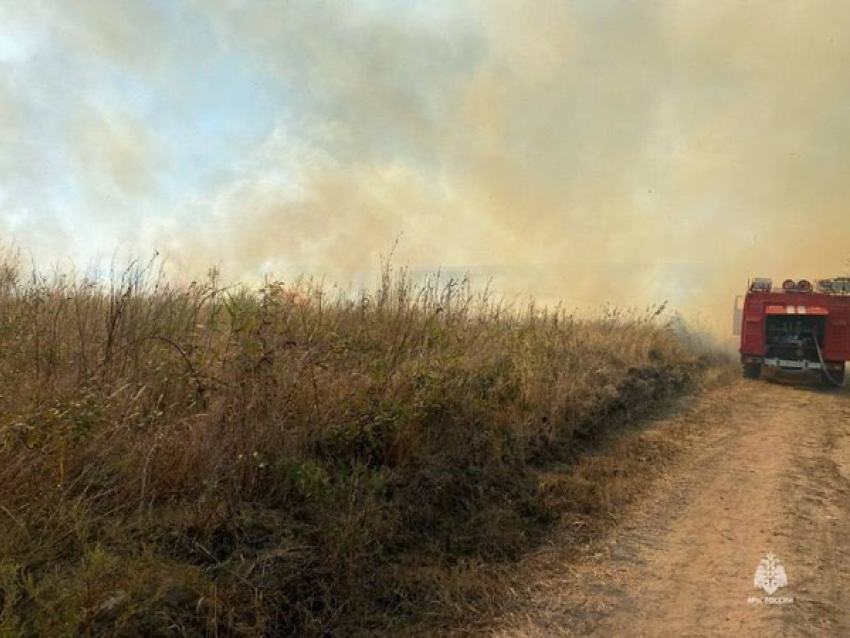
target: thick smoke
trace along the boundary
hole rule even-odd
[[[726,331],[733,297],[753,275],[825,277],[848,269],[850,218],[844,208],[850,194],[850,120],[845,112],[850,90],[850,41],[844,35],[850,3],[835,1],[507,1],[411,3],[386,0],[291,2],[198,0],[165,17],[143,10],[131,20],[124,12],[138,3],[97,3],[66,37],[68,49],[104,57],[164,86],[171,58],[197,61],[200,73],[206,53],[180,42],[182,21],[204,24],[220,54],[241,57],[284,90],[274,129],[236,164],[144,224],[136,241],[161,248],[187,270],[218,263],[236,277],[302,268],[342,278],[374,269],[398,238],[395,260],[415,268],[471,266],[474,272],[493,272],[502,290],[565,299],[568,305],[653,303],[666,300]],[[137,200],[150,207],[169,163],[165,136],[142,120],[98,105],[72,118],[69,145],[75,171],[89,175],[84,192],[98,194],[112,188],[127,203]],[[0,132],[13,137],[27,108],[10,109],[0,101]],[[150,33],[171,44],[150,49]]]

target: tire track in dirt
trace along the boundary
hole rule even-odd
[[[850,580],[850,392],[742,381],[704,393],[688,412],[652,425],[660,434],[674,426],[693,433],[693,443],[662,479],[653,484],[648,497],[624,515],[623,521],[580,559],[568,558],[534,584],[532,606],[505,619],[494,636],[667,636],[850,635],[850,600],[844,592]],[[754,571],[768,552],[776,555],[785,567],[789,585],[773,595],[794,598],[794,603],[779,605],[750,603],[750,597],[763,599],[766,593],[753,586]]]

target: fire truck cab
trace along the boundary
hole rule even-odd
[[[780,287],[774,287],[771,279],[757,278],[749,281],[747,294],[736,298],[736,327],[740,333],[740,352],[743,377],[758,379],[764,368],[798,371],[818,371],[824,382],[838,386],[843,385],[846,361],[850,360],[850,277],[811,281],[786,279]]]

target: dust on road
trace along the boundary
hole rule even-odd
[[[627,512],[622,522],[579,560],[566,558],[531,587],[534,593],[530,607],[501,620],[493,635],[519,637],[556,636],[758,636],[850,636],[850,453],[850,391],[741,381],[704,393],[687,413],[670,418],[690,420],[696,440],[663,478],[653,484],[648,497]],[[763,604],[766,592],[754,586],[755,570],[768,553],[775,554],[785,569],[788,584],[772,595],[794,601],[786,604]],[[664,430],[664,421],[652,426]]]

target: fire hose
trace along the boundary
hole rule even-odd
[[[838,382],[832,377],[827,368],[824,360],[818,340],[815,335],[813,339],[815,345],[822,371],[826,379],[836,387],[844,387],[844,384]]]

